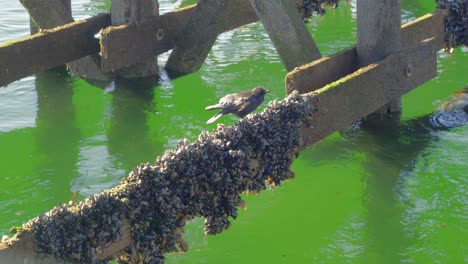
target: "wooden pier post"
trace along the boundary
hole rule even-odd
[[[113,26],[128,24],[136,24],[145,20],[146,19],[151,19],[159,16],[159,4],[157,0],[112,0],[111,5],[111,22]],[[141,78],[159,75],[159,68],[157,62],[157,56],[148,58],[146,61],[143,61],[129,67],[118,70],[118,76],[125,78]]]
[[[361,68],[384,58],[392,53],[400,51],[401,47],[401,0],[357,0],[357,46],[358,62]],[[375,112],[380,113],[385,113],[401,111],[401,98],[397,98]]]
[[[31,33],[37,33],[39,29],[49,29],[53,28],[74,22],[71,10],[71,0],[50,0],[46,1],[30,0],[20,0],[21,4],[26,8],[30,16]],[[67,63],[68,67],[72,73],[80,77],[99,80],[107,80],[112,78],[112,75],[103,73],[100,68],[100,58],[98,54],[85,57],[78,60]]]
[[[297,67],[321,58],[321,55],[316,46],[296,8],[295,2],[290,0],[249,0],[269,35],[287,70],[290,71]]]

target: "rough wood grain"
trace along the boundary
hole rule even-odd
[[[74,22],[71,11],[71,0],[50,0],[46,1],[32,0],[20,0],[23,6],[27,9],[31,19],[31,32],[37,32],[34,28],[36,26],[42,29],[50,29],[70,23]],[[86,78],[101,80],[111,79],[113,76],[101,72],[100,65],[100,57],[98,54],[94,54],[69,63],[67,65],[70,70],[74,75]]]
[[[286,90],[287,94],[291,93],[293,90],[297,90],[301,93],[307,93],[321,88],[327,84],[337,80],[355,71],[359,68],[357,56],[356,46],[339,52],[335,54],[304,65],[288,73],[286,77]],[[447,13],[439,10],[433,14],[429,14],[401,26],[402,46],[405,50],[417,46],[425,39],[434,37],[435,46],[436,50],[445,48],[443,23]]]
[[[304,147],[312,144],[324,138],[336,130],[342,129],[359,119],[375,111],[388,102],[403,95],[414,88],[435,77],[437,73],[436,57],[434,43],[434,38],[424,42],[418,47],[388,56],[384,60],[371,64],[324,87],[309,94],[313,97],[314,105],[318,111],[312,118],[313,128],[303,128]]]
[[[390,54],[399,50],[401,46],[401,0],[357,0],[357,46],[358,62],[360,66],[364,66],[384,58]],[[382,113],[401,111],[401,98],[393,101],[376,111]]]
[[[298,67],[287,74],[285,81],[286,93],[289,94],[296,89],[300,93],[306,93],[320,88],[332,82],[357,70],[358,68],[356,47],[354,47],[339,52],[339,53],[316,60],[312,62]]]
[[[17,80],[26,77],[39,71],[59,66],[71,61],[99,52],[99,41],[93,37],[100,29],[110,24],[110,16],[107,14],[102,14],[86,20],[82,20],[49,30],[43,31],[33,36],[4,44],[0,46],[0,63],[3,65],[0,68],[0,87]]]
[[[290,71],[297,67],[321,58],[321,55],[318,49],[298,12],[294,1],[286,0],[250,0],[252,5],[265,28],[287,70]]]
[[[172,75],[178,75],[191,73],[200,69],[208,54],[215,42],[222,25],[225,14],[232,11],[233,3],[225,0],[200,0],[197,4],[181,34],[177,38],[172,52],[169,57],[165,67]]]
[[[112,0],[111,11],[111,21],[113,26],[131,23],[139,23],[147,19],[156,19],[159,15],[159,5],[157,0]],[[155,76],[159,74],[159,68],[157,62],[157,56],[153,56],[143,57],[135,64],[129,67],[123,68],[118,71],[118,76],[125,78],[137,78]],[[133,39],[129,39],[127,35],[127,40],[136,41]],[[126,52],[121,52],[122,54]]]
[[[102,44],[101,49],[103,56],[102,65],[102,69],[106,71],[113,71],[136,63],[147,57],[161,54],[170,50],[174,47],[175,41],[181,34],[197,5],[193,5],[182,9],[162,15],[157,19],[148,20],[137,24],[130,24],[108,28],[101,33]],[[223,19],[219,26],[217,34],[231,30],[243,25],[257,21],[257,17],[248,0],[231,0],[230,3],[233,7],[231,11],[225,14]]]
[[[29,14],[36,25],[43,29],[49,29],[66,24],[74,22],[71,11],[71,0],[49,0],[45,1],[31,0],[20,0],[21,4],[26,8]]]

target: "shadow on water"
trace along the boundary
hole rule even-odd
[[[404,261],[406,257],[403,253],[412,242],[406,234],[401,221],[403,217],[404,207],[398,198],[399,188],[398,183],[406,171],[412,171],[421,153],[438,139],[438,133],[455,127],[468,124],[468,114],[463,109],[462,101],[466,106],[468,102],[464,96],[468,95],[465,88],[443,107],[432,114],[423,116],[419,118],[401,122],[399,114],[384,115],[374,114],[367,117],[365,121],[359,122],[360,126],[355,126],[343,132],[344,136],[353,142],[359,151],[366,154],[366,160],[363,165],[365,173],[362,179],[365,190],[363,190],[362,202],[367,211],[367,251],[362,255],[364,263],[399,263]]]
[[[148,113],[153,107],[154,88],[158,81],[153,79],[128,80],[120,79],[115,81],[115,89],[112,93],[112,109],[110,113],[110,124],[107,130],[108,144],[108,152],[123,164],[119,166],[127,172],[142,162],[153,162],[158,152],[162,148],[162,144],[155,144],[150,136],[148,122]]]
[[[36,86],[38,97],[38,107],[36,123],[37,127],[36,132],[37,156],[38,168],[37,170],[49,195],[45,198],[54,201],[60,200],[65,197],[70,198],[71,192],[69,188],[63,188],[63,186],[67,186],[72,179],[78,176],[77,167],[77,163],[79,152],[80,130],[76,127],[75,118],[75,111],[72,101],[73,91],[70,77],[64,68],[58,68],[53,70],[43,72],[36,74]]]

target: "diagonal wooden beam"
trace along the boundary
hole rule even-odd
[[[99,52],[99,41],[93,37],[100,29],[110,24],[110,16],[107,14],[102,14],[86,20],[82,20],[49,30],[46,30],[32,36],[0,45],[0,62],[2,66],[0,69],[0,86],[6,85],[16,80],[26,77],[39,71],[48,69],[59,66],[71,61]]]
[[[169,57],[165,67],[170,73],[176,75],[192,73],[200,69],[208,54],[215,42],[222,25],[225,14],[232,11],[233,4],[229,1],[221,0],[200,0],[197,4],[181,34],[176,38],[175,45],[171,54]]]
[[[179,10],[161,15],[159,20],[155,19],[150,20],[136,24],[129,24],[116,27],[111,27],[104,30],[101,35],[101,51],[103,55],[102,68],[105,71],[113,71],[131,65],[136,64],[144,58],[161,54],[174,48],[176,41],[182,33],[194,11],[196,8],[196,4]],[[257,21],[258,19],[248,0],[230,0],[228,4],[232,7],[231,11],[224,14],[224,16],[217,30],[216,35],[236,28]]]
[[[286,92],[288,94],[297,89],[300,93],[306,93],[316,90],[349,74],[359,69],[356,47],[355,46],[339,52],[333,55],[325,57],[310,63],[303,65],[292,71],[287,75],[285,80]],[[428,14],[401,26],[401,40],[403,49],[409,49],[416,46],[425,39],[435,37],[434,41],[436,49],[440,49],[445,48],[444,35],[444,20],[447,15],[446,11],[438,10],[433,14]]]
[[[294,1],[288,0],[249,0],[265,28],[287,70],[290,71],[297,67],[315,60],[321,58],[320,53],[298,12]]]

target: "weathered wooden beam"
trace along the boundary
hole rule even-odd
[[[369,65],[326,86],[310,93],[317,111],[311,118],[312,128],[304,128],[302,132],[305,146],[310,145],[324,138],[335,131],[346,127],[365,116],[372,113],[390,101],[401,96],[416,87],[433,78],[437,75],[437,64],[434,43],[434,39],[422,42],[420,46],[390,55],[383,60]]]
[[[290,71],[297,67],[321,58],[321,55],[317,47],[298,12],[294,1],[288,0],[249,0],[265,28],[287,70]]]
[[[99,52],[99,41],[93,37],[102,28],[107,27],[110,23],[110,16],[107,14],[103,14],[84,20],[79,21],[49,30],[44,30],[37,34],[30,37],[0,45],[0,62],[2,66],[0,69],[0,86],[6,85],[16,80],[26,77],[39,71],[48,69],[59,66],[71,61]]]
[[[165,67],[171,74],[176,75],[186,74],[194,72],[200,69],[208,54],[216,40],[223,23],[224,15],[232,10],[233,5],[232,2],[221,0],[199,0],[186,25],[181,34],[177,37],[174,48],[168,59]]]
[[[298,67],[287,74],[285,81],[286,93],[289,94],[296,89],[300,93],[305,93],[310,92],[325,86],[326,85],[357,70],[358,67],[356,47],[352,48],[343,50],[331,56],[324,57],[307,64]]]
[[[412,47],[418,45],[420,41],[426,39],[431,38],[435,38],[435,47],[438,49],[442,49],[446,48],[446,44],[444,40],[445,36],[445,19],[448,15],[448,10],[437,9],[433,14],[427,14],[423,16],[419,17],[414,20],[402,25],[401,32],[401,40],[402,38],[401,46],[404,48]]]
[[[145,58],[161,54],[170,50],[174,47],[176,39],[182,35],[182,31],[186,26],[190,17],[195,9],[196,4],[179,10],[161,15],[158,20],[154,19],[135,24],[129,24],[105,29],[101,35],[101,51],[103,55],[102,68],[105,71],[112,71],[135,64]],[[258,21],[257,17],[248,0],[230,0],[229,4],[233,6],[231,12],[226,13],[218,30],[217,34],[231,30],[243,25]]]
[[[394,52],[400,50],[401,44],[401,0],[357,0],[357,48],[358,62],[360,66],[364,66],[382,59]],[[379,113],[395,112],[401,110],[401,98],[397,98],[377,111]]]
[[[338,53],[301,66],[294,70],[288,73],[285,80],[286,84],[286,93],[288,94],[295,90],[304,93],[310,92],[321,88],[327,84],[335,81],[359,69],[356,47],[352,48],[338,52]],[[434,14],[429,14],[403,25],[401,35],[401,44],[404,49],[408,49],[417,46],[425,39],[434,37],[435,45],[436,49],[441,49],[445,48],[444,35],[444,20],[447,15],[446,11],[437,10]]]
[[[31,32],[34,32],[34,24],[42,29],[50,29],[70,23],[74,22],[71,11],[71,0],[50,0],[46,1],[32,0],[19,0],[27,10],[32,21]],[[100,58],[99,54],[93,54],[72,62],[68,62],[67,66],[74,75],[91,79],[106,80],[114,77],[112,75],[103,73],[100,68]]]
[[[112,0],[111,9],[111,21],[113,26],[131,23],[139,23],[147,19],[156,19],[159,15],[159,4],[157,0]],[[157,62],[157,56],[153,55],[154,56],[145,57],[135,64],[129,67],[123,68],[118,71],[118,76],[125,78],[137,78],[155,76],[159,74],[159,68]],[[136,40],[130,39],[132,41]]]

